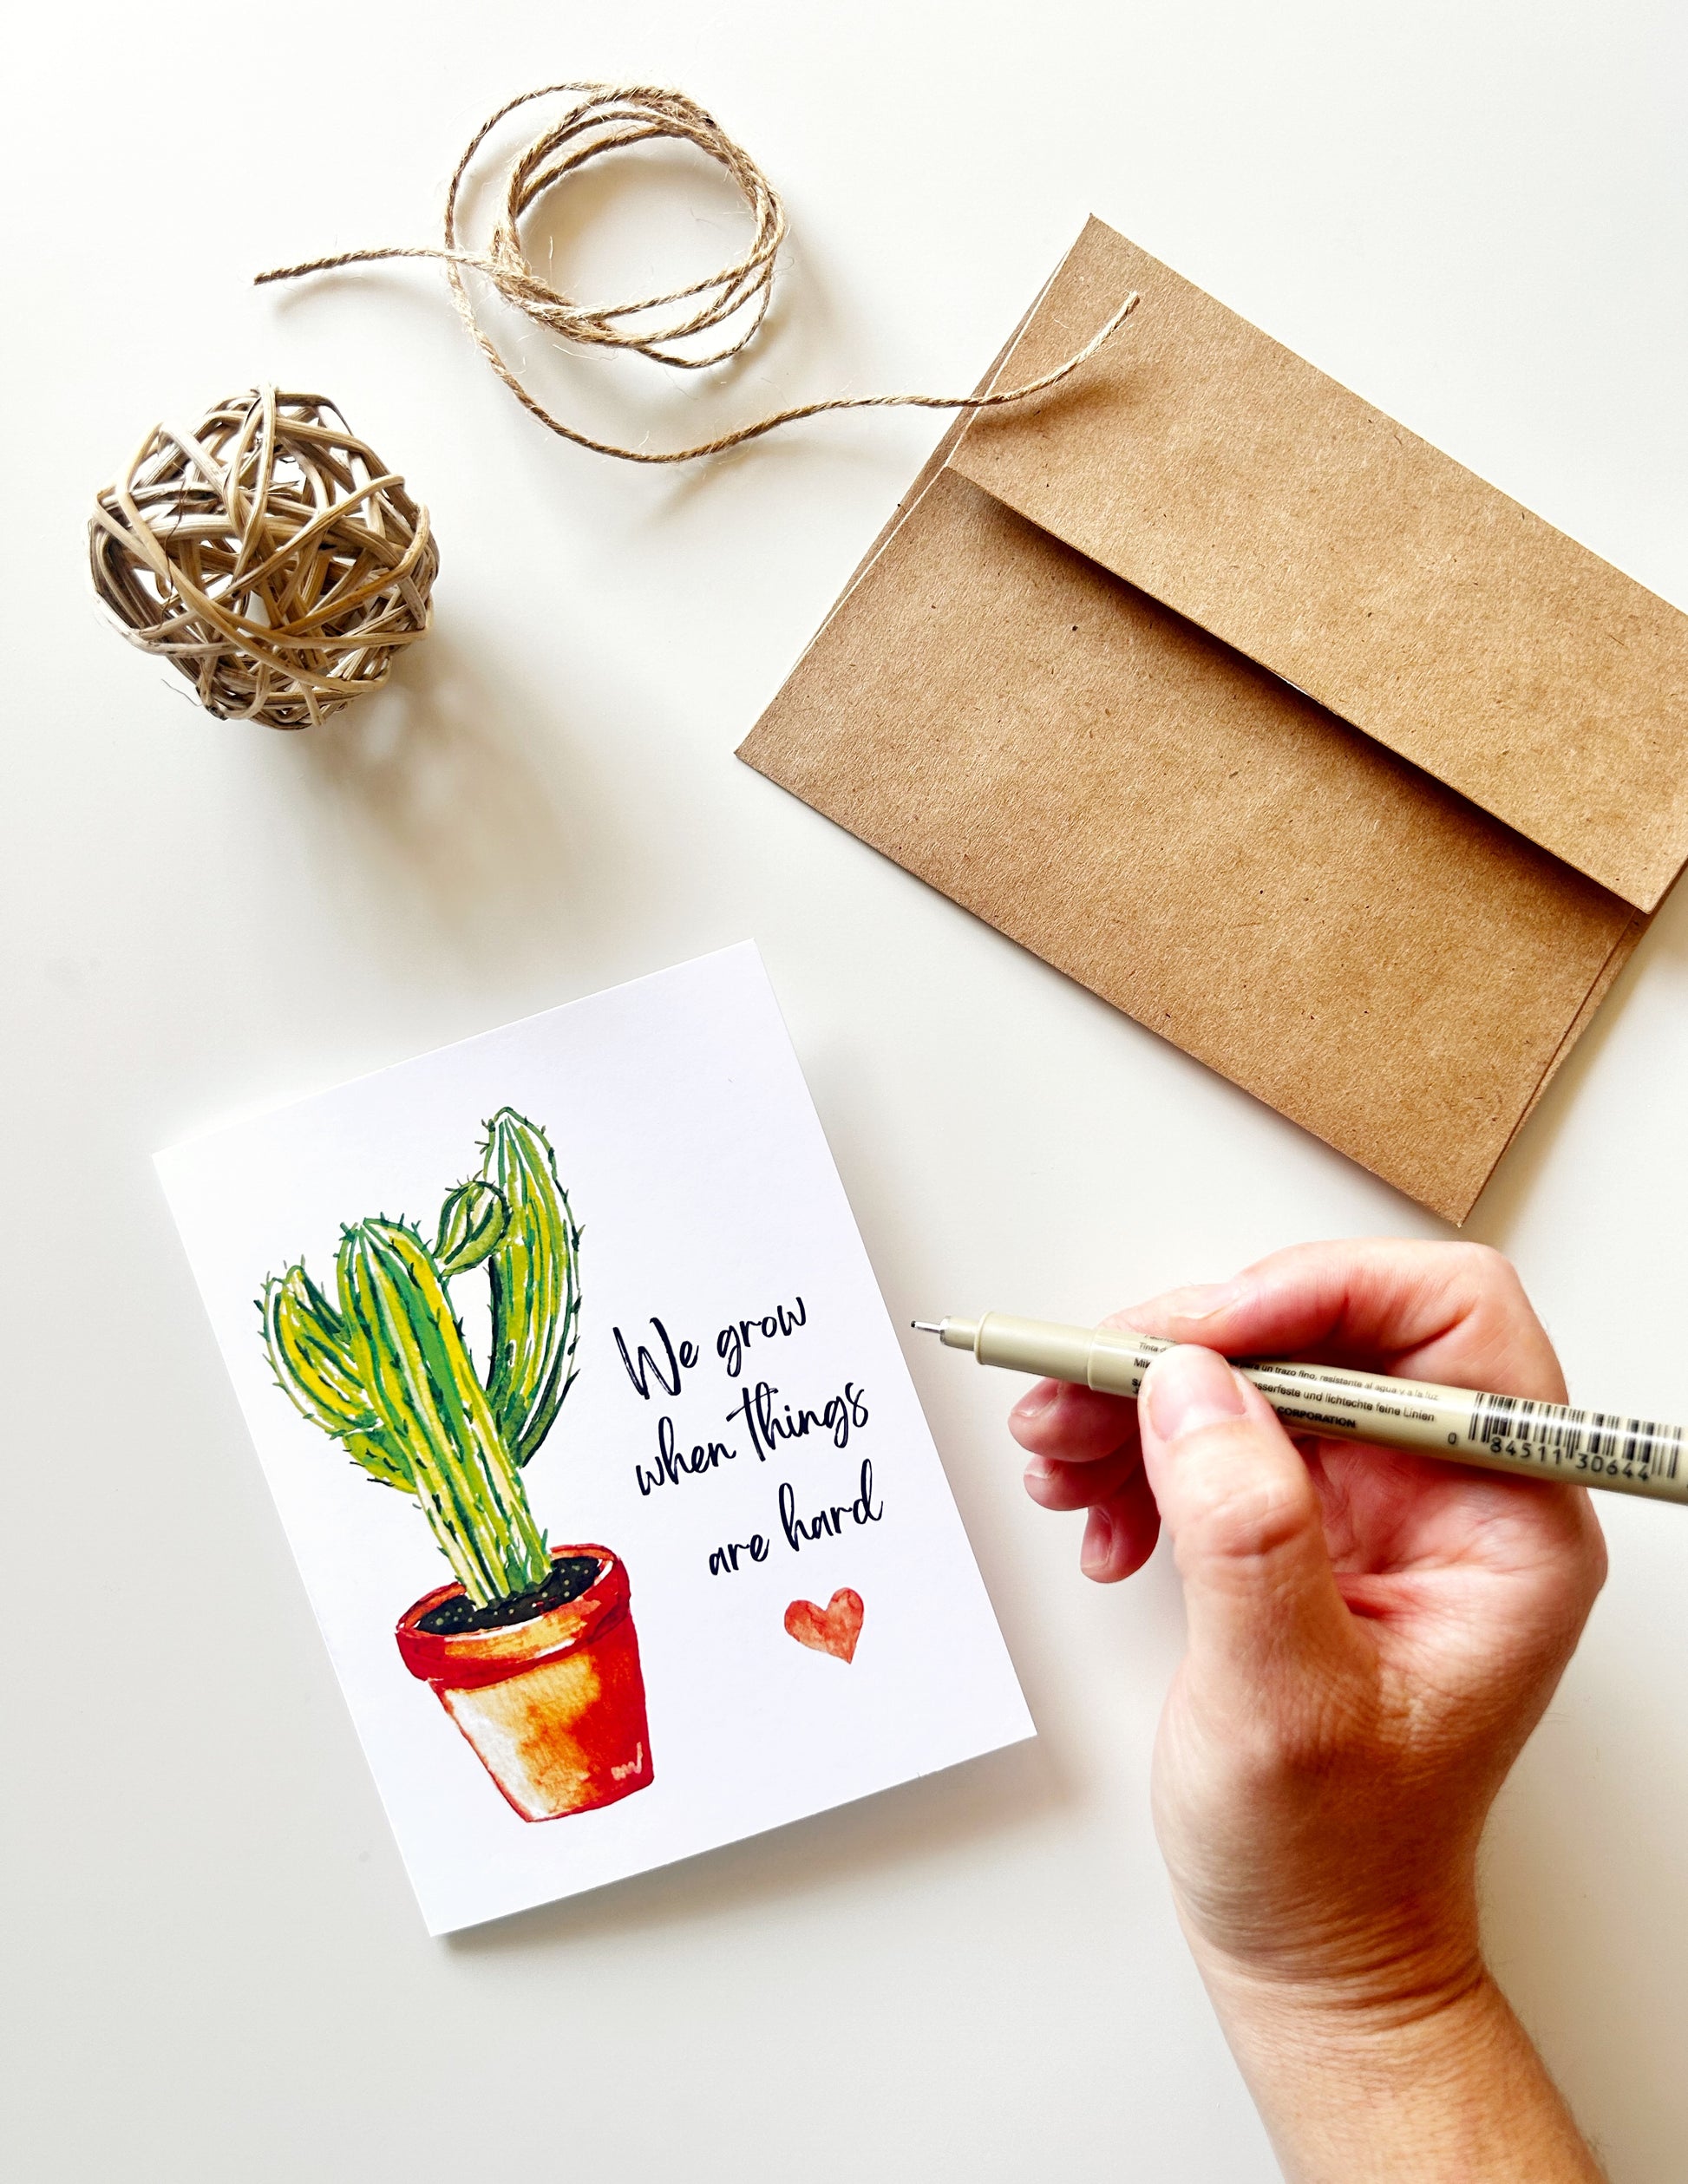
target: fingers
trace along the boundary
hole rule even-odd
[[[1133,1574],[1148,1561],[1160,1536],[1161,1514],[1140,1464],[1135,1466],[1117,1490],[1090,1508],[1080,1554],[1081,1572],[1096,1583],[1116,1583]]]
[[[1135,1448],[1135,1405],[1128,1400],[1075,1385],[1045,1380],[1036,1384],[1015,1406],[1009,1415],[1009,1431],[1028,1452],[1070,1462],[1086,1463],[1110,1457],[1125,1446]]]
[[[1565,1385],[1552,1347],[1509,1262],[1482,1246],[1377,1239],[1301,1246],[1272,1255],[1227,1283],[1178,1290],[1118,1314],[1109,1322],[1232,1357],[1296,1357],[1360,1363],[1402,1376],[1563,1401]],[[1033,1457],[1025,1481],[1031,1497],[1050,1510],[1091,1509],[1080,1562],[1088,1573],[1108,1582],[1140,1566],[1155,1544],[1160,1480],[1143,1478],[1136,1404],[1046,1380],[1030,1391],[1010,1415],[1011,1431]],[[1356,1475],[1352,1497],[1372,1530],[1387,1477]],[[1278,1444],[1288,1451],[1315,1516],[1318,1498],[1299,1458],[1273,1423]],[[1245,1416],[1270,1418],[1269,1408],[1252,1394]]]
[[[1057,1512],[1089,1511],[1080,1553],[1081,1571],[1097,1582],[1112,1583],[1132,1574],[1149,1559],[1160,1534],[1160,1515],[1135,1448],[1095,1464],[1069,1464],[1035,1455],[1027,1465],[1024,1481],[1028,1493],[1044,1509]]]
[[[1371,1364],[1403,1376],[1564,1401],[1566,1390],[1556,1357],[1509,1261],[1484,1246],[1376,1238],[1306,1245],[1273,1254],[1227,1283],[1174,1291],[1115,1316],[1114,1324],[1242,1357],[1297,1356]]]
[[[1161,1529],[1159,1514],[1142,1474],[1135,1403],[1068,1384],[1045,1381],[1034,1387],[1009,1416],[1010,1432],[1030,1454],[1024,1481],[1028,1493],[1043,1507],[1056,1512],[1090,1511],[1080,1553],[1080,1569],[1096,1582],[1114,1583],[1135,1573],[1151,1555]]]
[[[1203,1348],[1181,1347],[1157,1357],[1146,1376],[1139,1405],[1145,1475],[1174,1542],[1185,1592],[1192,1661],[1235,1679],[1239,1690],[1256,1687],[1274,1658],[1349,1659],[1358,1641],[1331,1566],[1317,1490],[1303,1460],[1262,1397],[1219,1357]]]
[[[1131,1448],[1092,1463],[1072,1463],[1034,1455],[1026,1464],[1024,1478],[1028,1493],[1044,1509],[1058,1513],[1086,1508],[1110,1501],[1141,1468],[1141,1458],[1135,1442]]]

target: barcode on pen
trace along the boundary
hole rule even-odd
[[[1656,1476],[1675,1481],[1682,1461],[1683,1428],[1625,1416],[1574,1409],[1532,1399],[1485,1396],[1475,1404],[1469,1429],[1470,1439],[1496,1453],[1519,1456],[1556,1470],[1645,1480]]]

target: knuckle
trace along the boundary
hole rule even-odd
[[[1444,1247],[1459,1265],[1473,1288],[1480,1292],[1522,1298],[1522,1283],[1513,1263],[1495,1246],[1473,1241],[1461,1241]]]
[[[1562,1370],[1515,1265],[1491,1246],[1462,1243],[1443,1247],[1456,1257],[1456,1287],[1466,1299],[1460,1335],[1473,1373],[1488,1376],[1476,1383],[1515,1394],[1529,1394],[1562,1402],[1566,1397]]]
[[[1609,1556],[1604,1533],[1591,1507],[1586,1511],[1582,1536],[1581,1565],[1583,1585],[1587,1604],[1591,1605],[1604,1586],[1609,1572]]]

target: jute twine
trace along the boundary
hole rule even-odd
[[[634,463],[664,464],[687,461],[741,445],[786,425],[829,411],[900,406],[970,412],[1019,402],[1057,384],[1096,355],[1140,300],[1131,293],[1083,348],[1053,369],[1024,384],[982,394],[841,396],[792,407],[694,445],[660,452],[600,441],[559,419],[526,389],[481,323],[463,275],[482,275],[507,303],[571,343],[632,352],[677,369],[704,369],[739,353],[760,329],[771,299],[777,253],[788,232],[785,213],[777,194],[750,156],[702,108],[677,90],[566,82],[527,92],[501,106],[473,135],[452,175],[445,206],[443,246],[363,248],[273,269],[256,277],[260,284],[388,258],[429,258],[445,262],[459,315],[493,369],[527,411],[556,435],[584,448]],[[586,306],[568,298],[531,265],[520,239],[520,219],[544,193],[604,154],[658,140],[684,141],[718,164],[738,188],[752,216],[755,234],[744,255],[719,272],[682,288],[619,304]],[[466,176],[487,136],[509,114],[532,101],[570,95],[577,102],[515,159],[505,177],[501,209],[485,251],[469,250],[461,241],[457,208]],[[704,353],[677,352],[675,346],[736,321],[719,346]]]
[[[324,397],[260,389],[219,403],[193,432],[158,425],[148,434],[121,481],[100,494],[88,530],[95,586],[134,644],[176,666],[212,714],[291,729],[318,723],[387,677],[395,650],[424,637],[430,624],[429,593],[440,564],[426,513]]]

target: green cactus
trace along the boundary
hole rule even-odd
[[[437,1262],[415,1231],[398,1223],[372,1219],[345,1231],[339,1256],[341,1313],[350,1330],[352,1358],[381,1427],[408,1462],[413,1486],[440,1546],[471,1597],[481,1604],[540,1584],[549,1566],[545,1546],[450,1306]]]
[[[448,1277],[480,1265],[496,1247],[508,1226],[508,1209],[501,1193],[492,1186],[477,1179],[464,1182],[448,1193],[442,1208],[434,1251],[442,1273]]]
[[[543,1442],[571,1385],[579,1324],[578,1229],[544,1131],[506,1108],[489,1122],[482,1174],[447,1193],[432,1248],[413,1225],[383,1217],[363,1220],[343,1230],[337,1263],[337,1305],[298,1263],[265,1282],[259,1306],[267,1350],[278,1383],[301,1412],[381,1483],[415,1494],[464,1592],[481,1606],[539,1586],[551,1568],[546,1541],[529,1508],[520,1471]],[[448,1293],[447,1283],[484,1265],[491,1285],[492,1351],[485,1383],[478,1373]]]
[[[260,1304],[267,1346],[278,1381],[303,1414],[324,1432],[343,1440],[350,1454],[381,1482],[404,1491],[414,1491],[409,1468],[401,1451],[387,1440],[363,1390],[344,1320],[299,1264],[278,1278],[267,1278]]]
[[[493,1369],[487,1391],[517,1464],[526,1466],[547,1434],[572,1382],[579,1311],[578,1259],[580,1233],[557,1175],[553,1155],[543,1134],[507,1107],[492,1119],[484,1151],[482,1175],[497,1188],[507,1209],[507,1225],[490,1259],[493,1324]]]

